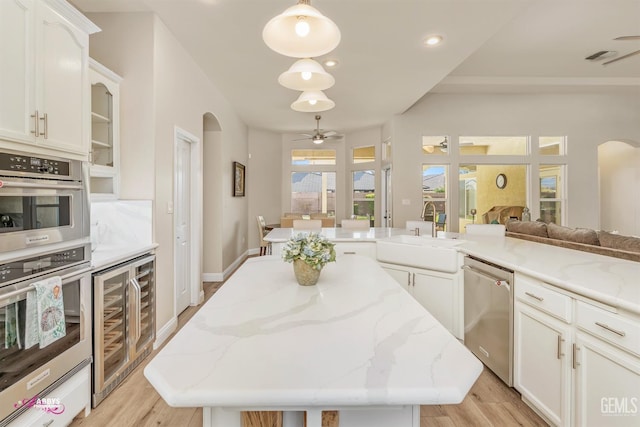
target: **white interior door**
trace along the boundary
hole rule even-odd
[[[190,293],[191,285],[190,281],[192,264],[191,259],[191,193],[191,154],[192,144],[178,137],[176,141],[176,158],[174,204],[175,247],[174,252],[175,280],[176,316],[189,306],[191,297]]]

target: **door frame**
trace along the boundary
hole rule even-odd
[[[201,281],[202,275],[202,212],[203,208],[202,165],[202,146],[201,139],[183,129],[174,126],[174,155],[173,182],[174,190],[172,200],[174,206],[173,215],[173,233],[174,237],[173,250],[173,278],[174,316],[178,316],[176,292],[177,287],[176,248],[175,231],[177,226],[176,221],[175,209],[177,209],[177,193],[178,145],[181,140],[190,144],[190,159],[191,167],[190,186],[191,190],[190,199],[191,203],[190,210],[190,256],[191,264],[189,273],[190,281],[189,289],[191,306],[197,305],[204,301],[204,294]]]

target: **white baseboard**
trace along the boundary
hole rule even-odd
[[[252,249],[247,251],[246,251],[221,273],[203,273],[202,278],[203,282],[220,282],[226,280],[235,270],[248,256],[254,250],[258,251],[258,249]]]
[[[157,332],[155,342],[154,340],[153,349],[155,350],[162,346],[167,339],[177,330],[178,325],[178,321],[177,317],[174,317],[170,320]]]

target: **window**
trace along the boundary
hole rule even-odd
[[[352,160],[353,164],[366,163],[375,161],[375,146],[367,146],[361,147],[353,148],[353,156]]]
[[[291,212],[299,214],[325,213],[335,215],[336,205],[336,172],[291,172]]]
[[[492,137],[483,136],[461,136],[459,139],[459,151],[461,155],[526,155],[529,137],[523,136]]]
[[[423,154],[430,155],[444,155],[448,154],[449,142],[448,137],[444,136],[422,136],[422,148]]]
[[[563,193],[562,188],[563,181],[562,177],[564,168],[563,165],[540,165],[539,171],[540,189],[540,219],[547,223],[552,222],[552,223],[561,224],[562,212],[562,197]]]
[[[297,166],[306,165],[336,165],[336,151],[333,149],[294,149],[291,156],[292,164]]]
[[[438,214],[447,214],[447,194],[446,190],[447,176],[447,166],[443,165],[433,165],[423,164],[422,179],[423,209],[423,218],[429,221],[438,222]],[[433,217],[433,211],[431,207],[425,209],[427,202],[432,202],[435,207],[436,215],[435,220]]]
[[[459,224],[459,230],[463,231],[466,224],[473,223],[505,223],[509,218],[514,217],[521,220],[521,213],[527,202],[527,165],[501,164],[461,164],[459,170],[459,210],[458,214]],[[503,189],[497,183],[498,175],[504,175],[506,184]],[[475,209],[475,216],[470,210]]]
[[[374,224],[374,215],[375,183],[375,170],[364,170],[362,171],[355,171],[352,173],[353,191],[353,206],[352,215],[357,219],[369,219],[373,228]]]
[[[539,137],[538,139],[539,155],[565,155],[566,137]]]

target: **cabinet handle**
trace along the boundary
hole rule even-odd
[[[35,128],[31,133],[35,134],[36,137],[40,136],[39,135],[39,123],[40,117],[39,119],[39,114],[38,110],[36,110],[34,115],[31,115],[30,117],[35,119],[34,122],[34,128]]]
[[[557,340],[557,359],[561,359],[562,355],[563,357],[564,355],[562,352],[562,342],[563,344],[564,340],[561,335],[558,335]]]
[[[626,333],[623,331],[617,330],[605,324],[599,322],[595,322],[596,325],[607,330],[616,334],[622,337],[625,337]]]
[[[342,253],[346,255],[349,254],[356,254],[356,252],[354,251],[346,251]]]
[[[44,113],[40,120],[43,120],[44,124],[44,132],[39,134],[40,135],[44,136],[44,139],[48,139],[48,114],[46,113]]]
[[[575,370],[579,364],[577,360],[577,354],[578,348],[576,344],[574,344],[576,343],[572,344],[572,368]]]
[[[412,273],[412,278],[414,288],[415,286],[415,273]]]
[[[541,302],[545,299],[544,298],[528,292],[525,292],[526,295],[537,300]]]

